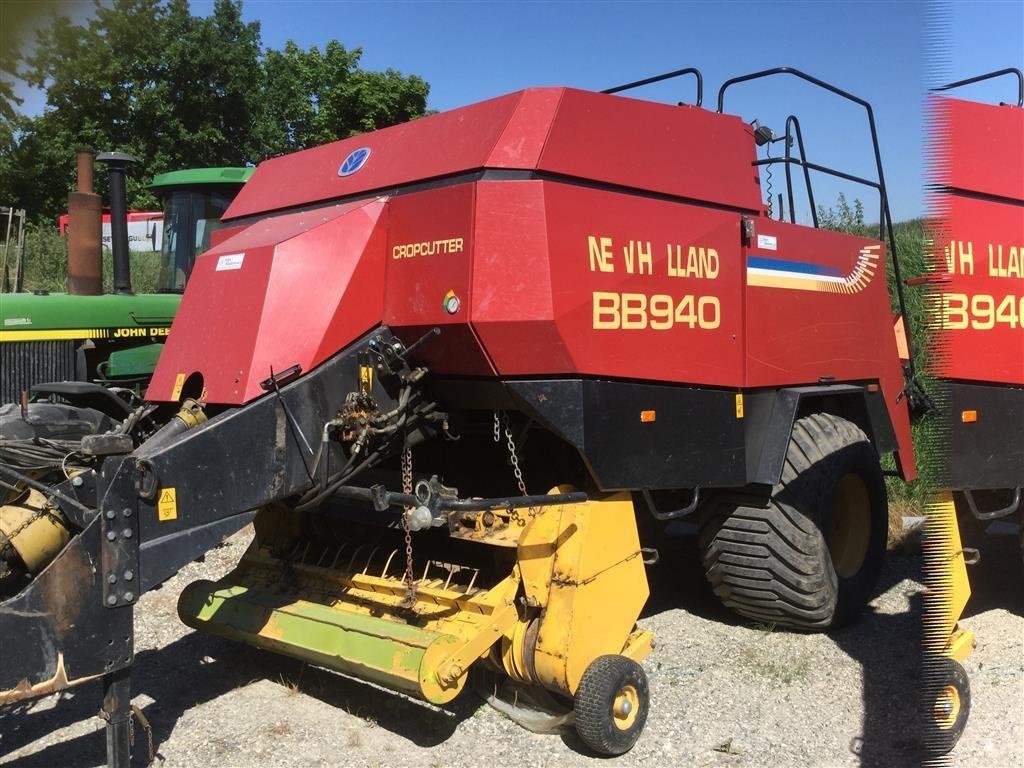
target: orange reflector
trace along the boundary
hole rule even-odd
[[[641,422],[644,423],[654,422],[656,419],[656,410],[645,410],[641,411],[640,418]]]
[[[961,414],[961,419],[963,423],[973,423],[977,421],[977,410],[964,410]]]
[[[868,392],[872,392],[872,393],[880,391],[879,390],[879,385],[877,384],[868,384],[866,388]]]
[[[898,356],[903,361],[909,361],[910,357],[909,348],[905,326],[902,315],[897,315],[894,319],[894,333],[897,345]]]

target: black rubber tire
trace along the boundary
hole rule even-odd
[[[630,750],[636,743],[645,725],[649,709],[649,687],[645,672],[637,662],[620,655],[606,655],[596,658],[585,670],[574,697],[575,728],[583,742],[594,751],[603,755],[621,755]],[[626,729],[615,723],[614,706],[617,695],[627,686],[632,686],[638,697],[638,706],[631,724]]]
[[[849,421],[830,414],[812,414],[795,421],[780,480],[767,501],[722,494],[710,500],[702,514],[700,542],[703,563],[708,580],[724,605],[745,618],[778,626],[817,631],[840,626],[856,617],[872,597],[884,562],[888,523],[888,507],[884,479],[876,451],[861,429]],[[869,509],[866,548],[857,568],[843,576],[838,575],[826,537],[832,526],[833,500],[841,482],[851,472],[861,479]]]
[[[970,715],[971,699],[969,677],[961,664],[952,658],[942,657],[925,666],[926,677],[923,720],[924,724],[923,746],[927,757],[938,757],[949,753],[955,746],[964,732]],[[959,701],[959,710],[953,722],[942,727],[936,708],[940,698],[945,698],[944,689],[948,686],[955,688]]]

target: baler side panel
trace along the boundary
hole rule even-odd
[[[604,376],[729,387],[742,384],[742,355],[740,233],[740,214],[551,182],[544,182],[550,285],[554,324],[572,360],[572,372],[593,376]],[[545,370],[523,360],[516,372],[542,374],[566,371]],[[494,348],[491,356],[506,360],[514,353],[509,349]],[[522,370],[523,365],[533,365],[533,371]]]
[[[555,323],[545,200],[545,184],[533,180],[477,183],[474,249],[472,323],[501,376],[521,375],[545,371],[561,373],[573,371],[573,361]]]
[[[908,480],[915,476],[908,410],[901,397],[903,377],[898,356],[886,280],[885,247],[877,241],[765,219],[757,219],[750,247],[743,250],[746,264],[746,386],[752,388],[822,383],[879,380],[900,448],[901,465]]]
[[[945,281],[941,284],[942,300],[941,355],[935,360],[934,371],[941,377],[1005,384],[1024,384],[1024,204],[1010,204],[946,193],[941,201],[944,209],[942,230],[937,236],[936,249],[944,258]]]
[[[396,197],[392,202],[386,260],[386,292],[382,320],[407,344],[414,342],[435,326],[443,330],[440,338],[429,341],[417,350],[416,359],[438,374],[493,375],[493,368],[470,325],[473,242],[473,213],[475,185],[469,183]]]

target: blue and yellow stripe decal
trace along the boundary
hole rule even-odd
[[[844,275],[837,269],[823,265],[766,257],[752,254],[747,256],[747,285],[751,286],[833,293],[853,294],[862,291],[872,280],[877,270],[880,245],[869,245],[861,249],[856,263],[849,275]]]

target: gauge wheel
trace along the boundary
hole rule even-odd
[[[931,756],[945,755],[953,749],[959,740],[966,726],[970,712],[971,700],[969,680],[965,670],[959,662],[951,658],[941,656],[933,668],[925,667],[926,688],[924,721],[925,725],[924,744],[926,752]]]
[[[629,658],[619,655],[605,655],[597,658],[586,669],[574,697],[575,728],[583,742],[596,752],[605,755],[620,755],[630,750],[638,739],[645,725],[649,709],[649,688],[647,678],[641,665]]]

